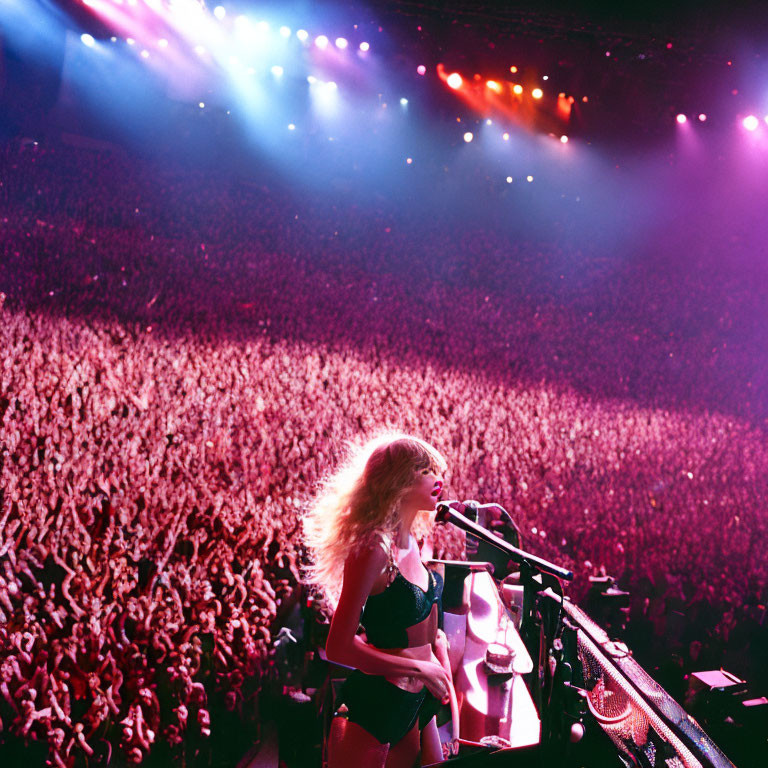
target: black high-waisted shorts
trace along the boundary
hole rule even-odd
[[[349,721],[360,725],[382,743],[396,744],[407,734],[418,720],[420,730],[424,728],[440,709],[440,702],[424,687],[421,691],[414,693],[403,690],[391,683],[381,676],[370,675],[354,670],[342,685],[335,703],[335,712],[343,703],[347,707]]]

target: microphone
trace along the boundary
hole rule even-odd
[[[478,510],[477,503],[471,501],[464,503],[457,500],[448,500],[437,504],[435,521],[444,524],[450,523],[490,545],[500,550],[512,560],[519,564],[525,564],[561,579],[569,581],[573,579],[572,572],[513,546],[500,537],[468,518],[464,513]]]
[[[441,501],[437,504],[435,522],[442,524],[453,522],[452,515],[457,514],[463,516],[467,508],[467,504],[457,500]]]

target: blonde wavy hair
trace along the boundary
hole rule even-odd
[[[312,559],[305,572],[307,580],[317,586],[335,603],[339,595],[344,563],[350,552],[370,542],[376,534],[391,534],[398,524],[401,504],[420,472],[427,469],[443,473],[446,469],[446,461],[435,448],[419,438],[400,433],[385,433],[361,445],[350,444],[349,458],[339,470],[324,482],[319,493],[303,518],[304,537]]]

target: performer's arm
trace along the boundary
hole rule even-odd
[[[445,633],[442,629],[438,629],[436,638],[433,644],[433,651],[436,657],[445,671],[447,675],[449,683],[449,692],[452,722],[452,744],[448,746],[450,754],[458,754],[458,743],[460,736],[460,722],[458,701],[453,683],[451,665],[449,657],[449,645],[447,637]]]

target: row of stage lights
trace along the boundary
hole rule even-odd
[[[324,50],[328,48],[331,44],[329,38],[324,35],[320,35],[315,38],[314,43],[319,49]],[[87,33],[81,34],[81,42],[88,47],[93,47],[97,44],[94,37]],[[345,50],[350,46],[347,38],[339,37],[334,40],[334,46],[340,50]],[[304,42],[308,39],[308,34],[305,30],[301,29],[295,33],[298,39]],[[364,41],[359,44],[358,49],[364,53],[370,50],[370,44]],[[159,48],[167,48],[169,44],[167,38],[160,38],[157,43]],[[280,32],[283,37],[288,37],[292,34],[290,28],[286,27],[281,27]],[[201,44],[194,47],[194,51],[200,55],[205,54],[205,48]],[[130,37],[125,40],[130,46],[135,44],[136,40]],[[113,36],[111,42],[116,42],[117,38]],[[287,32],[287,35],[282,33]]]
[[[741,123],[744,129],[751,132],[756,131],[760,125],[760,119],[754,115],[750,115],[742,119]],[[684,113],[679,113],[676,117],[677,124],[684,125],[690,120]],[[697,116],[698,122],[705,122],[707,119],[707,114],[701,113]],[[766,115],[764,119],[764,123],[768,124],[768,115]]]
[[[450,89],[458,91],[465,85],[465,79],[457,72],[453,72],[443,78]],[[755,132],[760,126],[760,119],[754,115],[749,115],[741,120],[742,127],[750,132]],[[501,94],[505,86],[495,80],[486,80],[485,87],[497,94]],[[545,94],[540,87],[535,87],[530,90],[530,96],[535,100],[541,100]],[[524,95],[524,89],[521,84],[510,84],[512,93],[518,97]],[[683,113],[678,113],[675,118],[677,123],[681,125],[688,123],[689,117]],[[696,117],[697,121],[703,123],[707,121],[708,117],[705,113],[699,113]],[[426,68],[423,64],[417,67],[418,75],[426,75]],[[464,141],[472,141],[471,134],[467,133]],[[509,68],[512,73],[517,73],[518,68],[514,66]],[[572,97],[567,97],[571,105],[576,100]],[[560,139],[566,144],[568,137],[564,136]],[[586,103],[589,97],[584,96],[581,100]],[[768,114],[763,120],[768,126]],[[545,81],[549,79],[546,75],[541,78]],[[558,98],[562,98],[566,95],[561,93]]]
[[[452,90],[460,90],[464,84],[464,79],[459,73],[453,72],[445,78],[447,84]],[[487,80],[484,85],[490,90],[497,94],[501,94],[503,90],[504,86],[496,80]],[[531,95],[534,99],[539,100],[543,98],[544,94],[543,89],[536,87],[531,90]],[[513,94],[520,97],[524,92],[524,87],[516,82],[511,88]],[[421,64],[417,69],[418,74],[423,75],[426,73],[426,68]],[[510,71],[517,72],[517,67],[512,67]],[[544,76],[542,80],[548,80],[548,76]]]
[[[321,81],[313,75],[309,75],[306,79],[309,85],[320,87],[330,92],[336,91],[338,87],[337,83],[332,81],[326,82]],[[457,72],[448,77],[449,85],[453,88],[461,87],[463,81]],[[320,36],[314,40],[316,46],[322,49],[327,47],[330,41],[324,36]],[[464,142],[468,144],[474,141],[476,135],[471,131],[465,131],[462,137]],[[85,45],[92,47],[96,44],[94,39],[88,34],[83,34],[82,41]],[[269,70],[276,78],[283,75],[283,67],[276,65]],[[347,41],[342,38],[337,38],[335,43],[337,48],[343,49],[347,47]],[[532,92],[532,96],[538,100],[543,96],[541,89],[535,88]],[[416,72],[422,76],[426,75],[427,70],[424,65],[419,65]],[[409,102],[407,98],[403,97],[398,100],[401,107],[406,108]],[[160,39],[157,46],[165,49],[168,45],[167,39]],[[501,135],[503,141],[508,142],[510,138],[510,133],[505,131]],[[560,143],[565,144],[569,141],[568,136],[562,134],[559,138]],[[298,128],[294,122],[287,125],[289,131],[293,132]],[[501,89],[495,81],[488,81],[488,87],[495,91],[494,85]],[[299,30],[296,35],[302,40],[306,40],[303,30]],[[132,38],[127,38],[126,43],[130,46],[136,45],[136,41]],[[361,50],[369,50],[368,43],[361,43]],[[148,51],[142,50],[141,55],[144,59],[149,57]],[[207,106],[204,101],[200,101],[198,107],[202,110]],[[195,50],[198,54],[206,53],[198,46]],[[288,34],[280,33],[286,38],[290,33],[290,29],[284,27]],[[484,121],[489,126],[494,123],[490,118]],[[406,162],[409,166],[413,163],[413,159],[409,157]],[[520,90],[514,93],[522,93],[522,86],[514,86]],[[534,178],[528,176],[527,181],[531,182]],[[512,179],[508,176],[507,183],[511,183]],[[116,42],[118,38],[112,37],[112,42]],[[249,69],[249,74],[255,72]]]
[[[333,47],[342,51],[350,47],[349,39],[339,36],[332,42],[330,38],[324,34],[318,35],[310,42],[310,33],[302,28],[295,31],[296,38],[305,46],[315,45],[320,51]],[[485,87],[497,94],[501,94],[508,84],[512,93],[518,97],[524,95],[524,87],[518,83],[501,84],[496,80],[486,80]],[[442,77],[451,90],[460,90],[465,84],[464,79],[457,71]],[[750,132],[755,132],[760,126],[760,119],[753,114],[742,119],[742,127]],[[244,31],[253,28],[252,23],[246,16],[240,15],[235,18],[235,26]],[[267,34],[271,28],[267,21],[260,21],[255,24],[255,29],[261,34]],[[83,44],[92,48],[96,46],[96,41],[92,35],[85,33],[80,36]],[[295,34],[290,27],[283,25],[278,30],[281,37],[287,40]],[[213,14],[220,22],[227,16],[226,9],[219,5],[214,8]],[[530,96],[535,100],[541,100],[545,94],[540,87],[530,88]],[[675,121],[680,125],[685,125],[691,119],[685,113],[678,113]],[[370,44],[366,41],[361,41],[357,47],[360,52],[365,53],[370,50]],[[192,48],[199,57],[208,53],[201,43]],[[276,78],[283,74],[283,67],[275,65],[269,69]],[[169,41],[165,38],[159,38],[156,46],[161,49],[168,49]],[[423,77],[427,74],[426,65],[419,65],[416,72]],[[707,114],[701,113],[694,118],[701,123],[707,122]],[[140,51],[140,56],[145,59],[150,58],[150,52],[145,48]],[[464,137],[465,142],[470,143],[473,138],[472,132],[465,132]],[[127,37],[125,42],[130,46],[136,45],[135,39]],[[332,82],[326,84],[329,90],[336,90],[336,84]],[[307,79],[312,86],[316,80],[311,74]],[[563,135],[559,140],[566,144],[569,138]],[[519,69],[513,65],[510,70],[514,75]],[[401,104],[407,104],[407,100],[401,98]],[[117,37],[113,36],[110,41],[117,42]],[[136,0],[132,2],[128,1],[130,5],[137,5]],[[112,0],[121,5],[123,0]],[[768,114],[763,120],[768,125]],[[587,102],[588,98],[584,96],[581,101]],[[90,0],[82,0],[86,4],[90,4]],[[569,97],[570,104],[574,101],[573,97]],[[546,75],[541,79],[548,80]]]
[[[295,36],[305,47],[313,44],[322,51],[334,46],[337,50],[348,50],[352,45],[347,38],[340,36],[332,40],[326,35],[322,34],[312,37],[306,29],[301,28],[295,31]],[[268,21],[262,20],[255,23],[245,15],[240,14],[234,18],[234,26],[236,31],[243,36],[250,34],[263,37],[269,33],[271,28]],[[288,40],[294,35],[293,29],[285,25],[278,27],[278,33],[283,39]],[[221,22],[227,17],[227,11],[222,5],[214,7],[213,14],[216,19]],[[87,47],[95,47],[96,41],[92,35],[86,33],[81,35],[81,40]],[[363,41],[356,46],[361,53],[367,53],[371,47],[369,42]],[[159,47],[167,47],[168,41],[163,37],[159,42]],[[92,0],[82,0],[85,5],[93,6]],[[128,4],[134,6],[138,4],[137,0],[128,0]],[[203,46],[197,45],[194,50],[199,53]],[[155,9],[153,3],[147,2],[148,7]],[[118,4],[122,4],[123,0],[112,0]],[[195,7],[202,10],[201,6]]]

